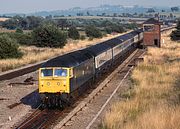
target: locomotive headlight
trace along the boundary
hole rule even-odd
[[[47,86],[50,86],[50,82],[47,82]]]
[[[60,82],[57,82],[57,85],[60,86]]]

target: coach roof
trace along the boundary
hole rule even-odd
[[[105,44],[111,47],[112,48],[120,44],[121,42],[122,44],[122,41],[116,38],[115,38],[102,42],[102,44]]]
[[[93,55],[94,56],[96,56],[112,48],[110,46],[103,43],[99,43],[101,44],[97,44],[93,46],[91,46],[83,50],[85,52],[87,52]]]

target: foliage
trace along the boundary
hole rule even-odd
[[[22,52],[20,52],[18,44],[17,44],[15,39],[12,38],[5,34],[1,35],[0,36],[0,59],[14,58],[18,58],[22,57]]]
[[[95,38],[91,37],[88,37],[90,38],[87,40],[91,41]]]
[[[101,38],[102,36],[102,34],[100,30],[94,26],[87,26],[85,29],[86,34],[88,37],[97,38]]]
[[[85,35],[81,35],[80,38],[81,40],[85,40],[86,39]]]
[[[10,19],[6,21],[2,22],[2,27],[13,30],[17,28],[20,28],[25,30],[29,29],[29,30],[33,29],[37,27],[42,23],[44,19],[41,17],[30,16],[24,17],[16,16],[14,17],[13,17]]]
[[[72,26],[74,27],[70,27],[68,31],[68,35],[70,39],[71,38],[75,40],[79,39],[80,37],[80,35],[77,29],[75,28],[77,27]]]
[[[18,44],[25,45],[32,45],[32,37],[31,33],[21,33],[23,34],[19,33],[14,33],[12,36],[16,39]]]
[[[152,8],[149,8],[147,11],[147,13],[154,13],[156,11]]]
[[[178,12],[179,11],[179,7],[171,7],[171,11],[174,12]]]
[[[105,27],[105,31],[109,34],[111,34],[113,32],[121,33],[125,31],[124,30],[123,26],[115,24],[112,24],[112,25]]]
[[[176,30],[171,33],[171,39],[174,40],[180,40],[180,22],[179,20],[176,28]]]
[[[16,33],[23,33],[23,30],[21,28],[17,28],[16,31]]]
[[[56,25],[62,29],[60,30],[64,30],[65,27],[67,31],[67,27],[69,26],[68,20],[67,22],[67,19],[59,19],[57,20],[56,21]]]
[[[67,35],[63,32],[58,29],[58,27],[53,24],[47,23],[49,24],[44,24],[37,28],[33,30],[32,34],[34,43],[36,44],[33,44],[39,47],[60,47],[62,48],[65,44],[67,41]]]
[[[31,33],[0,33],[0,35],[4,35],[4,34],[8,36],[13,39],[15,39],[18,44],[23,45],[32,45],[32,37]]]
[[[138,27],[139,26],[135,23],[130,23],[132,24],[126,24],[125,23],[124,28],[129,29],[137,29]]]

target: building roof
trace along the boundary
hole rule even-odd
[[[159,24],[161,23],[157,20],[153,18],[151,18],[149,19],[142,24]]]

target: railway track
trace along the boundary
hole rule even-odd
[[[51,110],[47,109],[41,110],[39,108],[31,114],[24,122],[19,125],[14,127],[16,129],[41,129],[39,128],[43,129],[47,128],[49,126],[49,122],[51,125],[56,119],[60,117],[63,112],[57,109],[55,110]]]

